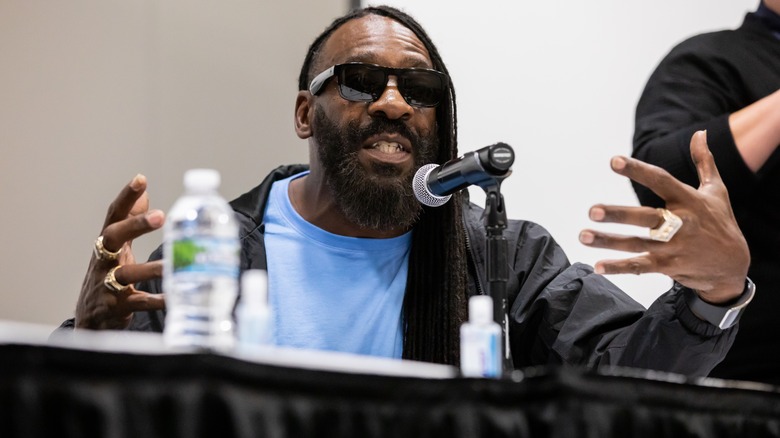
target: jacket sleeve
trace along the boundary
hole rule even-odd
[[[722,330],[696,317],[687,306],[684,294],[693,292],[677,284],[660,297],[646,310],[602,275],[595,274],[590,266],[579,264],[570,265],[562,250],[541,226],[525,221],[517,240],[514,268],[517,294],[510,298],[510,335],[512,356],[517,367],[552,364],[584,365],[588,367],[623,366],[704,376],[722,360],[736,335],[736,327]]]
[[[672,50],[652,74],[637,105],[633,146],[633,157],[661,167],[686,184],[696,187],[699,183],[695,167],[690,155],[690,143],[692,135],[698,130],[707,129],[707,141],[724,182],[730,194],[735,198],[751,192],[757,179],[744,162],[736,147],[728,121],[729,115],[751,102],[743,102],[745,96],[741,86],[742,81],[728,59],[718,54],[711,46],[707,39],[695,38],[683,43]],[[633,182],[634,187],[641,204],[656,207],[663,207],[663,201],[646,187]]]

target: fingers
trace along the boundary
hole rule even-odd
[[[96,329],[125,329],[131,321],[133,312],[140,311],[165,309],[163,294],[153,294],[136,290],[133,285],[139,281],[155,279],[162,277],[162,261],[156,261],[138,265],[116,265],[111,269],[96,267],[92,264],[85,277],[77,304],[75,314],[77,327]],[[109,276],[113,273],[113,279]]]
[[[660,225],[664,221],[663,216],[657,209],[649,207],[638,207],[612,206],[599,204],[592,207],[589,212],[590,219],[598,222],[626,224],[649,228],[654,228]]]
[[[132,211],[137,214],[145,211],[148,207],[148,198],[145,196],[147,184],[146,177],[138,173],[121,191],[109,207],[104,224],[104,228],[111,224],[127,218]]]
[[[700,185],[706,185],[714,183],[712,182],[722,183],[714,158],[707,145],[707,140],[706,131],[697,131],[692,137],[690,145],[691,156],[697,170]]]
[[[136,290],[133,285],[141,281],[162,278],[162,262],[154,262],[137,265],[131,249],[132,240],[139,236],[162,227],[166,218],[161,210],[149,210],[146,178],[139,173],[123,188],[108,208],[101,236],[102,248],[111,253],[119,252],[119,257],[109,257],[97,245],[84,280],[76,309],[76,323],[78,327],[101,329],[109,328],[114,329],[127,327],[135,311],[164,309],[164,300],[161,294],[152,294]]]
[[[694,189],[686,185],[675,178],[665,170],[661,168],[641,161],[633,158],[620,156],[612,158],[610,165],[615,172],[621,175],[625,176],[650,189],[664,200],[668,201],[677,200],[684,196],[689,195]]]
[[[141,281],[153,279],[162,277],[162,261],[155,261],[141,264],[124,265],[120,266],[114,273],[116,280],[123,285],[132,285]]]
[[[633,274],[637,275],[656,272],[655,264],[648,258],[644,256],[640,256],[632,258],[619,260],[604,260],[597,262],[594,267],[594,271],[599,274]]]
[[[165,309],[164,294],[152,294],[144,292],[137,292],[127,297],[127,302],[130,308],[134,311],[148,311],[161,310]]]
[[[591,247],[602,248],[637,253],[651,251],[658,247],[659,242],[639,237],[605,233],[599,232],[592,230],[583,230],[579,236],[580,242]]]
[[[633,273],[640,274],[653,272],[667,275],[686,286],[699,291],[726,290],[725,298],[733,297],[732,291],[738,291],[749,263],[749,256],[730,207],[727,191],[721,179],[713,157],[707,145],[706,132],[701,130],[691,137],[690,150],[700,181],[698,190],[679,181],[663,169],[627,157],[614,157],[611,162],[613,170],[649,188],[666,201],[666,210],[658,210],[646,207],[630,207],[603,205],[594,205],[589,212],[590,219],[598,222],[627,224],[651,229],[650,238],[618,235],[585,230],[580,233],[580,241],[588,246],[635,253],[634,257],[620,260],[603,260],[595,264],[595,272],[605,274]]]
[[[126,243],[140,236],[160,228],[163,226],[165,219],[164,213],[160,210],[153,210],[141,215],[133,216],[117,222],[109,224],[103,231],[103,243],[107,250],[111,251],[115,251]]]
[[[164,222],[164,213],[159,210],[148,211],[149,204],[146,190],[147,182],[145,175],[138,174],[125,186],[109,207],[102,232],[104,246],[108,251],[115,252],[127,244],[128,248],[125,252],[129,253],[131,240],[161,227]],[[127,256],[122,261],[128,263]]]
[[[141,281],[162,277],[162,261],[156,261],[138,265],[122,265],[113,272],[118,283],[125,285],[132,285]],[[123,308],[129,312],[155,310],[161,310],[165,308],[164,296],[161,294],[153,294],[146,292],[138,291],[133,287],[129,287],[126,291],[114,292],[109,293],[116,293],[118,297],[123,295],[124,301]]]

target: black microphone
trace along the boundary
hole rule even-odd
[[[471,185],[478,185],[484,189],[495,185],[501,180],[509,175],[515,157],[513,149],[505,143],[497,143],[469,153],[448,162],[443,165],[429,164],[422,166],[416,173],[413,179],[413,189],[416,197],[424,206],[435,207],[443,205],[451,198],[451,194],[461,190]]]

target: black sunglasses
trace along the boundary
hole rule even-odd
[[[333,75],[337,77],[339,93],[345,100],[363,102],[374,102],[383,94],[388,82],[389,76],[396,76],[398,90],[409,105],[420,107],[435,107],[441,102],[446,92],[447,76],[441,72],[432,69],[416,68],[392,68],[363,63],[348,63],[334,65],[316,76],[312,81],[308,90],[314,95],[321,91],[324,85]]]

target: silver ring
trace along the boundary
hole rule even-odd
[[[124,285],[118,282],[115,276],[116,270],[123,266],[122,265],[118,265],[109,270],[104,279],[104,285],[109,289],[115,292],[120,292],[126,290],[130,285]]]
[[[656,210],[661,213],[664,222],[654,228],[650,229],[650,238],[656,241],[667,242],[671,240],[672,238],[682,226],[683,222],[681,218],[667,209],[657,208]]]
[[[114,261],[118,259],[120,254],[121,254],[122,248],[121,248],[115,252],[111,252],[104,247],[103,240],[103,235],[100,235],[95,241],[93,250],[95,257],[99,260],[103,260]]]

